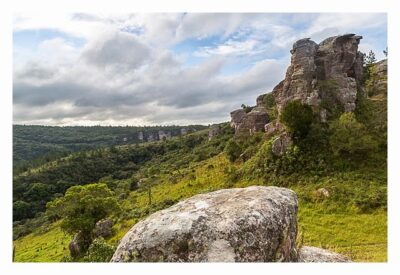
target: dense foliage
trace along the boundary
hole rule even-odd
[[[288,103],[283,109],[280,118],[281,122],[284,123],[292,137],[296,141],[306,136],[310,129],[311,125],[313,121],[313,112],[310,106],[306,104],[301,103],[299,100],[295,100]]]
[[[138,135],[141,131],[145,142],[148,135],[158,136],[158,131],[170,132],[172,137],[181,135],[181,129],[185,129],[188,133],[198,130],[206,129],[206,126],[197,125],[179,126],[132,127],[130,126],[120,127],[109,127],[97,126],[85,127],[81,126],[77,127],[59,127],[32,125],[13,125],[13,162],[15,174],[24,171],[33,166],[37,166],[54,159],[65,156],[72,152],[108,147],[113,145],[134,144],[142,142]]]

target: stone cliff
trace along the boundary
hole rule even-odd
[[[329,118],[333,111],[350,112],[355,110],[356,104],[357,93],[360,88],[363,71],[363,55],[358,50],[358,46],[362,37],[354,34],[347,34],[328,38],[318,44],[308,38],[302,39],[294,43],[291,52],[291,63],[286,72],[285,78],[273,89],[272,94],[275,100],[278,113],[280,113],[285,105],[290,101],[297,100],[312,106],[315,113],[319,114],[321,122],[325,122]],[[253,119],[254,116],[253,111],[247,114],[242,110],[238,110],[231,112],[231,124],[235,129],[236,134],[248,133],[251,134],[257,131],[265,131],[265,127],[259,126],[263,123],[268,124],[269,118],[265,110],[259,109],[265,106],[265,98],[268,94],[262,94],[257,99],[258,119]]]

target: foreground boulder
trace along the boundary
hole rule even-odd
[[[144,220],[138,223],[124,236],[112,258],[111,262],[155,262],[159,261],[174,262],[258,262],[297,261],[297,255],[295,245],[297,233],[297,195],[292,191],[285,188],[253,186],[251,187],[220,190],[206,194],[201,194],[185,200],[167,209],[156,212]]]
[[[336,253],[323,249],[315,247],[305,246],[304,246],[299,249],[298,256],[298,261],[301,262],[311,263],[316,262],[314,263],[323,262],[351,262],[351,260],[347,257],[340,254]]]

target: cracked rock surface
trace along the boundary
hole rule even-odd
[[[129,232],[124,236],[112,258],[111,262],[156,262],[160,261],[171,262],[278,262],[297,261],[295,242],[297,234],[297,195],[292,191],[285,188],[257,186],[252,186],[245,188],[226,189],[204,194],[200,194],[184,200],[169,208],[157,212],[133,226]]]

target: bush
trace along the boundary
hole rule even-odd
[[[332,133],[330,139],[330,144],[334,154],[337,155],[348,156],[365,155],[377,150],[379,144],[374,140],[372,136],[368,134],[364,126],[356,120],[354,113],[343,113],[339,119],[332,122],[330,126]]]
[[[237,160],[240,156],[241,152],[241,148],[237,142],[233,139],[230,139],[226,145],[225,150],[226,153],[229,160],[229,161],[233,162]]]
[[[114,246],[107,244],[107,242],[101,237],[96,239],[95,239],[89,247],[85,257],[84,256],[84,261],[87,262],[109,262],[111,259],[113,255],[116,248]]]
[[[294,141],[304,138],[308,133],[310,129],[311,125],[313,121],[313,112],[310,106],[306,104],[301,103],[299,100],[295,100],[288,103],[283,109],[281,114],[280,119],[285,126],[286,126]]]

